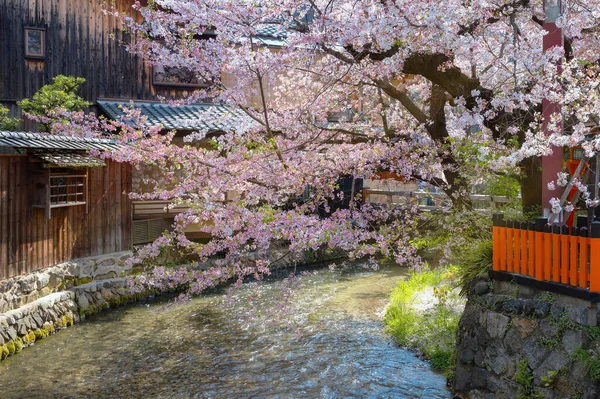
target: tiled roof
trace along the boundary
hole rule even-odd
[[[0,146],[18,149],[22,148],[37,149],[65,150],[72,151],[78,150],[83,151],[92,150],[111,150],[120,148],[119,144],[112,140],[63,136],[44,133],[20,132],[0,131]]]
[[[133,107],[141,110],[142,115],[147,117],[146,126],[156,126],[160,125],[163,129],[192,130],[223,131],[233,130],[249,117],[240,110],[232,109],[222,105],[214,104],[195,104],[176,106],[171,106],[165,103],[153,102],[145,102],[137,101],[133,103],[128,101],[102,100],[97,101],[100,108],[112,119],[117,119],[125,114],[120,107]]]
[[[65,151],[35,151],[34,154],[45,161],[54,165],[61,167],[87,167],[104,166],[105,164],[102,160],[84,154],[64,152]]]
[[[288,34],[284,27],[278,24],[265,24],[259,26],[256,30],[257,36],[266,36],[276,38],[285,39]]]
[[[258,27],[257,26],[255,39],[261,42],[262,45],[270,47],[284,47],[286,44],[286,39],[289,33],[281,25],[275,24],[265,24]]]

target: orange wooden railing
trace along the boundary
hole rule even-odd
[[[494,216],[493,231],[493,270],[528,276],[540,281],[549,281],[590,290],[592,292],[600,292],[600,222],[595,221],[588,227],[549,226],[546,218],[538,218],[535,223],[505,221],[502,214],[498,214]]]

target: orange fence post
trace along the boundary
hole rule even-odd
[[[547,224],[544,227],[544,246],[543,250],[544,254],[544,261],[543,270],[544,280],[551,280],[551,276],[552,268],[551,270],[552,262],[552,241],[551,226]]]
[[[552,253],[553,251],[552,260],[552,281],[556,282],[560,282],[560,264],[561,260],[560,251],[561,247],[560,242],[560,226],[554,225],[552,229]]]
[[[535,249],[535,225],[533,222],[528,224],[528,258],[527,275],[535,278],[535,266],[536,262]]]
[[[505,271],[506,271],[506,260],[507,256],[506,245],[507,244],[506,239],[506,227],[502,226],[499,231],[500,253],[500,270]]]
[[[544,240],[545,236],[544,231],[544,227],[547,223],[547,218],[541,217],[536,219],[535,226],[534,240],[535,260],[534,275],[536,279],[540,281],[544,280],[544,276],[543,269],[545,260],[544,255]]]
[[[568,280],[569,248],[569,228],[563,225],[561,229],[561,233],[560,237],[561,241],[561,249],[560,272],[560,282],[564,284],[568,284]]]
[[[588,229],[584,227],[580,229],[579,244],[579,287],[584,288],[588,288],[588,273],[589,251],[589,244]]]
[[[520,228],[520,222],[514,222],[513,227],[514,236],[513,245],[513,257],[514,255],[513,267],[514,273],[521,273],[521,237],[522,231]]]
[[[578,241],[579,229],[576,227],[572,227],[570,233],[570,248],[569,271],[569,284],[573,286],[578,286],[578,258],[579,254]]]
[[[589,272],[590,290],[592,292],[600,292],[600,222],[596,221],[591,223],[590,240],[590,268]]]
[[[526,275],[528,270],[528,258],[529,260],[527,243],[528,241],[528,230],[527,232],[528,223],[523,221],[520,225],[520,233],[521,241],[520,239],[521,261],[521,269],[520,274]]]
[[[506,243],[507,255],[506,270],[512,273],[514,269],[513,270],[514,248],[513,242],[514,236],[514,230],[512,221],[506,221]]]
[[[500,213],[495,213],[492,218],[493,222],[492,232],[493,236],[493,270],[501,270],[501,257],[500,255],[503,250],[504,245],[501,241],[501,236],[500,232],[502,227],[501,226],[504,222],[504,215]]]

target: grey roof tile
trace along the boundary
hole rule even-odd
[[[162,103],[137,101],[133,103],[129,101],[124,101],[99,99],[97,103],[102,110],[112,119],[117,119],[125,115],[121,107],[133,107],[141,110],[142,115],[147,117],[146,126],[162,126],[163,129],[170,129],[190,131],[191,130],[206,130],[210,131],[233,130],[249,117],[240,110],[234,109],[218,104],[194,104],[175,106]]]
[[[112,140],[106,139],[101,139],[63,136],[44,133],[20,132],[12,132],[0,130],[0,146],[16,148],[47,149],[74,150],[112,150],[120,148],[119,144]]]

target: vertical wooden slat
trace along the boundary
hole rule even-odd
[[[8,184],[9,162],[9,157],[0,157],[0,218],[1,216],[0,227],[2,231],[0,237],[0,278],[5,278],[9,277],[8,263],[9,259],[8,254],[8,242],[9,238],[8,233]]]
[[[502,226],[499,230],[500,256],[500,261],[499,259],[500,266],[500,270],[506,271],[506,263],[507,253],[506,248],[507,244],[506,239],[506,228]]]
[[[8,189],[9,190],[8,197],[9,220],[7,233],[9,237],[8,248],[8,252],[9,258],[8,262],[9,266],[9,276],[13,276],[17,274],[16,268],[17,256],[17,235],[16,226],[18,222],[15,208],[16,194],[16,188],[17,164],[18,160],[11,159],[8,180],[9,180]]]
[[[587,236],[587,231],[584,231],[579,238],[579,250],[580,248],[579,257],[579,286],[582,288],[588,288],[588,274],[589,252],[589,239]]]
[[[552,235],[552,249],[553,253],[552,258],[552,281],[556,282],[560,282],[560,275],[561,253],[561,249],[560,230],[558,226],[553,226]]]
[[[561,244],[561,253],[560,276],[560,282],[564,284],[568,284],[569,272],[568,266],[569,262],[569,241],[568,228],[564,225],[561,234],[560,238]]]
[[[520,233],[521,241],[520,245],[521,251],[521,274],[526,275],[528,274],[528,238],[527,223],[524,222],[520,224],[521,235]]]
[[[590,291],[595,292],[600,292],[600,222],[595,221],[591,223],[590,236],[590,241],[589,239],[590,247],[589,255],[590,261],[589,279],[590,283]]]
[[[571,230],[571,234],[569,238],[569,249],[570,253],[569,266],[569,284],[574,286],[578,286],[578,277],[579,273],[578,266],[579,250],[578,241],[578,231],[574,226]]]
[[[543,281],[544,279],[544,261],[545,263],[544,254],[544,235],[543,231],[537,231],[537,228],[534,234],[534,249],[535,253],[534,260],[535,264],[534,269],[534,275],[536,280]]]
[[[520,228],[520,223],[515,223],[513,230],[514,237],[513,242],[514,247],[513,248],[513,268],[515,273],[522,273],[521,266],[521,236],[522,232]]]
[[[528,258],[527,275],[531,277],[535,277],[535,265],[536,259],[535,254],[536,256],[535,249],[535,232],[531,223],[528,227],[527,235],[528,245]]]
[[[507,226],[505,230],[506,234],[506,252],[507,250],[506,267],[508,272],[513,272],[513,268],[514,250],[513,246],[514,230],[511,222],[507,222]]]
[[[544,234],[544,247],[543,251],[544,253],[543,276],[543,280],[552,280],[552,255],[553,257],[552,248],[552,235],[547,227],[546,230],[543,234]]]

